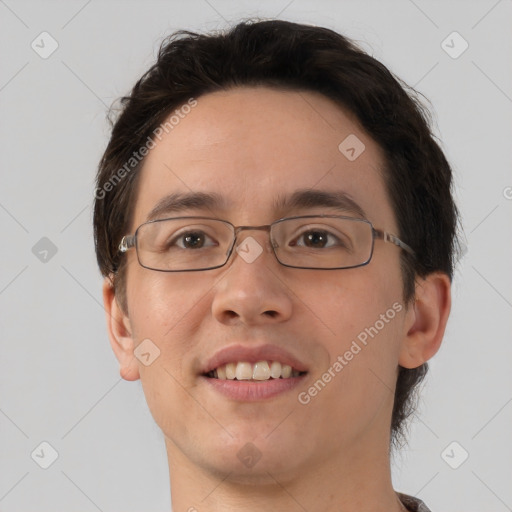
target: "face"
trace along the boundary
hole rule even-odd
[[[234,250],[226,266],[208,271],[167,273],[149,270],[139,265],[134,250],[127,252],[127,319],[135,346],[148,338],[161,353],[149,366],[139,363],[140,377],[151,413],[165,435],[170,456],[222,474],[234,472],[240,480],[297,474],[335,459],[355,460],[378,446],[387,446],[400,348],[405,321],[398,247],[376,240],[371,263],[358,268],[326,271],[288,268],[278,263],[270,247],[268,231],[240,231],[236,244],[252,241],[264,250],[253,262]],[[132,233],[164,197],[173,193],[213,193],[222,197],[222,204],[159,213],[159,218],[195,215],[221,218],[235,225],[263,226],[283,217],[322,214],[357,216],[356,212],[313,203],[306,207],[276,207],[276,201],[303,190],[341,192],[358,204],[375,227],[397,234],[397,227],[382,175],[383,157],[381,150],[350,115],[328,99],[316,93],[280,91],[262,87],[234,89],[200,96],[195,107],[160,140],[147,156],[141,172]],[[301,371],[300,377],[254,382],[210,378],[204,372],[221,363],[255,362],[260,360],[277,361]],[[364,145],[364,150],[355,160],[338,148],[347,137],[355,135]]]

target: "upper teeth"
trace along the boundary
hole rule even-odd
[[[267,380],[271,378],[277,379],[282,378],[296,377],[300,375],[299,371],[293,369],[290,365],[282,364],[277,361],[260,361],[254,364],[247,362],[228,363],[217,368],[210,373],[216,378],[223,380],[234,380],[235,378],[238,380]]]

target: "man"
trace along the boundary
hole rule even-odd
[[[141,379],[148,405],[165,438],[174,511],[284,510],[289,511],[429,511],[421,500],[393,491],[389,451],[403,442],[405,421],[414,409],[413,392],[426,373],[428,360],[439,350],[449,313],[457,212],[451,193],[451,169],[430,131],[426,113],[385,67],[342,36],[327,29],[279,21],[243,22],[226,33],[207,35],[179,32],[164,42],[157,61],[126,96],[98,171],[94,223],[98,262],[105,279],[103,291],[110,340],[124,380]]]

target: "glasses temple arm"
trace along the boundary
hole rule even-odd
[[[122,238],[120,243],[118,247],[118,250],[123,253],[127,252],[129,249],[135,246],[135,236],[133,235],[127,235]]]
[[[399,247],[407,252],[413,256],[415,256],[415,251],[408,245],[402,241],[396,236],[390,233],[378,229],[374,229],[374,237],[381,239],[385,242],[391,243]]]

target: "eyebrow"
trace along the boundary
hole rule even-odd
[[[332,191],[312,189],[300,189],[289,195],[279,195],[273,203],[274,210],[283,213],[290,210],[304,210],[318,208],[325,208],[334,209],[344,213],[351,213],[363,218],[367,218],[363,208],[350,197],[346,192],[339,190]],[[227,210],[228,203],[225,197],[216,193],[193,192],[183,193],[176,192],[163,197],[152,209],[147,216],[146,222],[162,218],[169,214],[182,213],[188,210],[208,210],[212,213],[220,209]]]
[[[366,215],[362,207],[356,202],[345,192],[341,190],[335,190],[331,191],[314,189],[301,189],[296,191],[291,196],[284,196],[280,195],[274,203],[274,208],[279,211],[288,210],[322,208],[329,208],[337,210],[343,213],[351,213],[366,219]]]
[[[151,221],[169,214],[176,213],[181,213],[187,210],[212,210],[226,207],[226,201],[223,196],[215,193],[193,192],[187,193],[173,193],[162,198],[152,209],[147,216],[146,221]]]

